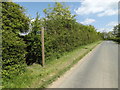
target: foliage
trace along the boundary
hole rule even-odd
[[[37,33],[39,32],[37,31],[41,31],[41,27],[45,27],[45,57],[47,61],[49,61],[54,58],[59,58],[64,53],[69,52],[80,46],[88,44],[96,41],[102,39],[101,37],[104,36],[100,33],[96,32],[96,30],[94,26],[90,25],[83,25],[77,22],[75,18],[76,15],[72,15],[68,7],[61,3],[55,3],[55,7],[49,7],[48,9],[44,9],[45,16],[46,17],[41,19],[40,20],[38,12],[35,21],[31,22],[32,28],[32,30],[28,35],[24,36],[19,36],[20,31],[21,32],[27,32],[29,28],[29,24],[30,20],[25,14],[24,11],[25,11],[23,7],[22,7],[17,4],[10,2],[5,2],[1,4],[3,7],[2,11],[3,17],[2,15],[3,22],[2,27],[2,31],[3,37],[2,35],[3,41],[3,68],[2,66],[3,72],[3,78],[11,78],[14,74],[14,76],[19,74],[20,73],[26,69],[24,69],[26,62],[29,66],[30,65],[34,63],[41,63],[41,35]]]
[[[85,45],[81,47],[81,46],[77,48],[72,51],[66,53],[60,58],[56,60],[57,59],[52,60],[51,62],[47,62],[47,63],[44,68],[38,64],[34,64],[27,67],[27,71],[25,73],[14,78],[14,80],[11,80],[5,84],[4,88],[44,88],[42,87],[46,88],[46,84],[47,85],[51,83],[59,77],[68,70],[76,63],[84,56],[90,51],[97,45],[101,42],[95,42],[87,45]]]
[[[116,38],[112,39],[118,42],[119,44],[120,42],[120,24],[119,24],[115,26],[114,25],[113,32],[115,33],[113,33]]]
[[[120,24],[115,26],[114,27],[113,32],[114,30],[114,35],[116,35],[116,37],[120,37]]]
[[[17,75],[23,72],[24,71],[25,63],[25,58],[26,50],[25,52],[26,45],[24,41],[20,38],[18,33],[21,32],[25,32],[25,31],[28,27],[28,25],[29,19],[25,16],[24,11],[24,9],[20,6],[17,4],[10,2],[3,2],[2,5],[2,21],[3,19],[2,26],[2,75],[3,79],[5,79],[12,78],[12,77]]]
[[[32,31],[28,34],[30,35],[26,35],[24,38],[25,43],[26,41],[27,47],[26,49],[28,53],[26,56],[26,62],[29,66],[30,65],[34,63],[42,63],[40,62],[41,60],[41,37],[40,33],[41,29],[41,20],[39,19],[39,15],[37,12],[37,17],[36,18],[32,23],[31,21],[32,25]]]
[[[49,7],[48,9],[44,9],[44,12],[46,17],[44,18],[45,28],[46,29],[45,32],[45,51],[46,59],[48,60],[52,57],[54,57],[59,58],[60,54],[61,56],[63,52],[67,52],[72,50],[77,47],[81,45],[85,45],[86,44],[91,43],[99,39],[100,39],[100,37],[98,33],[96,31],[94,27],[90,25],[86,26],[81,24],[77,22],[76,23],[75,15],[72,15],[68,7],[65,6],[60,3],[55,3],[55,6],[53,7]]]

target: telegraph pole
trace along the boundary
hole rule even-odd
[[[42,27],[41,34],[42,47],[42,66],[44,67],[45,60],[44,47],[44,27]]]

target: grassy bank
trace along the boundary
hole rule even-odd
[[[100,41],[98,42],[92,43],[88,45],[82,46],[68,53],[65,53],[61,58],[57,59],[47,62],[46,63],[45,67],[44,68],[41,66],[37,64],[33,64],[32,66],[29,66],[25,69],[27,69],[25,73],[19,76],[16,76],[15,79],[8,82],[5,82],[4,84],[4,88],[44,88],[46,87],[55,80],[62,75],[74,65],[84,56],[90,51],[97,45],[102,42]]]

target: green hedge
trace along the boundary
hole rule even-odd
[[[97,40],[101,39],[100,35],[97,33],[95,28],[93,27],[95,26],[87,25],[83,25],[77,22],[75,18],[74,19],[75,15],[72,15],[68,7],[63,5],[60,3],[55,3],[55,6],[53,7],[49,7],[48,9],[44,9],[44,13],[46,14],[46,18],[44,18],[45,28],[46,29],[45,32],[45,55],[47,60],[50,60],[51,57],[55,57],[59,58],[59,56],[66,52],[70,51],[79,46],[94,42]]]
[[[29,18],[25,16],[24,11],[24,9],[20,6],[17,4],[10,2],[3,2],[2,5],[2,76],[4,80],[12,78],[21,73],[25,70],[24,68],[26,64],[25,63],[26,45],[22,38],[19,37],[19,32],[24,32],[24,30],[27,30],[28,26]]]
[[[24,38],[27,44],[28,42],[29,44],[27,50],[28,50],[27,61],[30,61],[27,63],[31,64],[36,62],[41,61],[41,40],[40,35],[36,34],[36,32],[41,30],[41,26],[44,27],[45,27],[45,60],[48,61],[54,58],[59,58],[63,53],[68,52],[76,48],[77,47],[91,43],[96,41],[100,39],[101,39],[101,34],[95,31],[97,30],[93,27],[95,26],[87,25],[83,25],[77,22],[75,18],[75,15],[72,15],[67,6],[63,5],[60,3],[55,3],[55,5],[54,7],[50,7],[46,9],[43,10],[45,14],[46,17],[41,19],[39,19],[38,14],[36,20],[32,23],[34,23],[33,25],[34,27],[31,33]],[[38,38],[38,40],[35,40],[35,38]]]
[[[30,65],[34,63],[41,63],[41,35],[36,33],[38,33],[38,31],[41,31],[41,27],[45,27],[45,59],[48,61],[53,59],[51,58],[59,58],[63,53],[71,51],[77,47],[91,43],[101,39],[101,34],[97,32],[94,26],[88,25],[83,25],[77,22],[75,18],[75,15],[72,15],[68,7],[60,3],[55,3],[55,7],[49,7],[48,9],[44,9],[44,12],[46,17],[41,19],[39,17],[38,12],[36,18],[34,22],[32,22],[32,30],[28,35],[24,36],[19,36],[19,32],[25,32],[28,30],[30,19],[25,15],[24,11],[25,11],[23,7],[22,7],[17,4],[10,2],[3,2],[2,5],[3,9],[2,10],[2,17],[3,21],[2,26],[2,37],[3,41],[2,56],[3,57],[2,62],[2,73],[3,78],[11,78],[23,72],[25,69],[26,64]]]

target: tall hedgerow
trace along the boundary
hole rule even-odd
[[[46,59],[50,59],[51,57],[55,57],[59,58],[59,56],[66,52],[70,51],[79,46],[94,42],[95,41],[99,39],[99,36],[94,27],[90,25],[83,25],[77,22],[75,18],[76,15],[72,15],[68,7],[60,3],[55,3],[55,5],[54,7],[50,7],[46,9],[44,9],[44,12],[46,17],[44,19],[46,29],[45,32],[46,33],[45,40],[45,51]]]
[[[27,35],[23,37],[25,42],[26,42],[27,46],[26,51],[27,49],[26,62],[29,66],[30,65],[34,63],[40,63],[41,61],[41,54],[42,56],[41,49],[41,37],[40,32],[38,35],[38,31],[41,31],[41,27],[45,27],[45,59],[46,61],[51,59],[54,58],[59,58],[63,53],[68,52],[82,45],[88,44],[96,41],[100,39],[100,37],[101,37],[99,33],[97,33],[95,27],[91,25],[83,25],[77,22],[75,18],[76,15],[72,15],[68,7],[60,3],[55,3],[55,5],[54,7],[50,7],[46,9],[43,10],[45,14],[45,18],[41,18],[40,20],[38,13],[36,19],[32,23],[32,31]]]
[[[72,33],[72,29],[74,22],[75,24],[75,18],[74,20],[75,15],[71,15],[71,13],[68,7],[64,5],[63,5],[60,3],[55,3],[55,6],[51,8],[50,6],[48,9],[44,9],[45,16],[46,16],[44,20],[45,24],[45,30],[46,28],[45,33],[46,33],[45,40],[45,51],[46,59],[48,58],[49,60],[49,57],[59,57],[59,55],[66,51],[71,51],[69,50],[73,47],[69,48],[70,46],[70,34]]]
[[[10,2],[2,2],[2,76],[4,80],[9,79],[16,76],[17,75],[18,75],[24,71],[25,70],[24,68],[26,64],[25,63],[25,59],[26,49],[25,51],[26,46],[25,42],[19,37],[19,33],[22,32],[26,32],[27,29],[28,31],[28,26],[29,18],[27,17],[26,16],[24,12],[25,11],[22,7],[17,4]]]

